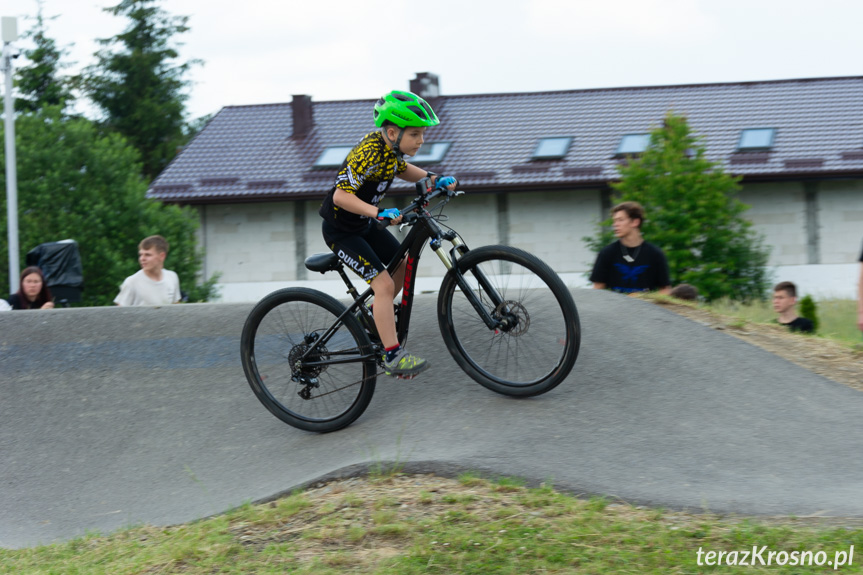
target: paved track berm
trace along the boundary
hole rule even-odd
[[[438,329],[433,294],[416,297],[409,347],[432,362],[432,369],[409,383],[380,378],[372,405],[356,423],[339,432],[317,436],[282,424],[259,404],[244,379],[239,360],[239,337],[250,305],[224,304],[177,305],[161,308],[90,308],[0,314],[0,547],[20,547],[69,539],[89,531],[109,532],[133,524],[173,525],[221,512],[245,502],[265,499],[321,479],[358,473],[372,465],[398,461],[406,470],[449,474],[472,470],[494,476],[519,476],[532,482],[551,481],[557,488],[579,494],[601,494],[640,504],[740,513],[863,517],[862,393],[823,378],[746,343],[648,303],[605,292],[573,290],[583,326],[581,354],[566,382],[543,396],[519,400],[496,395],[467,378],[448,355]]]

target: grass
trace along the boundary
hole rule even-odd
[[[847,344],[858,345],[863,341],[863,336],[857,328],[856,320],[857,316],[857,302],[853,300],[826,299],[816,302],[820,325],[817,335]],[[762,323],[775,323],[776,316],[770,301],[758,301],[745,304],[728,300],[721,300],[702,307],[721,315],[733,317],[743,322]]]
[[[466,474],[457,480],[396,474],[337,482],[262,505],[247,505],[218,517],[170,528],[138,527],[103,537],[93,535],[62,544],[19,550],[0,550],[0,573],[30,574],[101,575],[183,573],[335,575],[345,573],[407,575],[433,573],[524,575],[533,573],[648,574],[721,572],[746,573],[756,572],[815,573],[833,572],[832,567],[728,566],[710,567],[703,564],[708,552],[740,552],[766,546],[765,561],[769,552],[809,551],[830,560],[854,546],[853,563],[838,568],[842,573],[863,573],[863,530],[857,528],[819,527],[792,520],[779,524],[711,515],[696,515],[637,507],[600,498],[581,499],[557,492],[547,485],[532,489],[511,478],[492,480]]]

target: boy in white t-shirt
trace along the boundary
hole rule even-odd
[[[121,306],[155,306],[175,303],[181,300],[181,295],[178,277],[176,273],[170,270],[164,269],[164,262],[167,255],[169,246],[167,241],[162,236],[157,235],[146,238],[139,243],[139,262],[141,270],[125,279],[115,300],[115,304]]]

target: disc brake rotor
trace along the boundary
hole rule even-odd
[[[520,302],[514,301],[504,301],[495,308],[493,316],[499,318],[506,324],[501,327],[501,331],[513,336],[520,336],[528,331],[530,324],[530,317],[526,309]]]

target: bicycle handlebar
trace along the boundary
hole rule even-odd
[[[445,188],[432,188],[430,177],[424,177],[415,184],[419,195],[414,201],[403,209],[402,213],[406,215],[410,212],[414,212],[419,209],[425,207],[430,201],[442,195],[446,195],[448,199],[464,192],[455,191],[451,191]]]
[[[419,217],[416,212],[427,205],[431,200],[445,194],[448,199],[464,192],[451,191],[444,189],[431,187],[431,177],[426,177],[416,182],[417,191],[419,195],[413,202],[401,210],[403,219],[403,223],[413,223]],[[392,220],[389,218],[382,218],[376,221],[379,229],[386,229]]]

